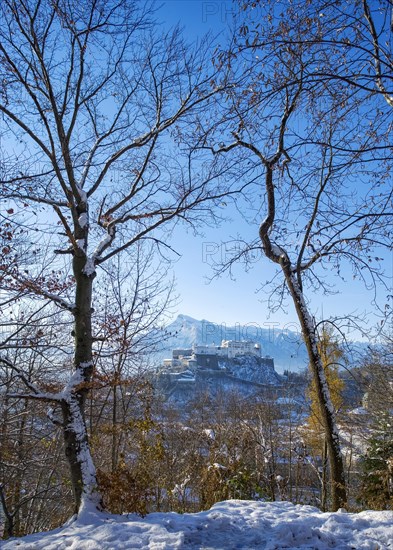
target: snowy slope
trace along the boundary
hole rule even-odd
[[[255,382],[259,384],[276,385],[280,385],[282,382],[282,377],[279,376],[274,369],[273,365],[266,364],[265,360],[258,357],[248,355],[240,356],[229,360],[229,359],[220,360],[219,363],[221,368],[226,367],[226,369],[230,371],[234,377],[252,382]]]
[[[143,519],[133,515],[129,517],[95,513],[90,514],[59,529],[47,533],[31,535],[22,539],[14,539],[0,543],[1,550],[63,550],[67,549],[76,550],[213,550],[293,549],[316,550],[381,550],[393,548],[393,512],[362,512],[358,514],[338,513],[321,513],[318,509],[307,506],[296,506],[287,502],[268,503],[232,500],[216,504],[211,510],[195,514],[155,513]]]

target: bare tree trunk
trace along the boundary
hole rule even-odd
[[[76,284],[74,323],[74,338],[75,342],[74,363],[74,372],[69,383],[63,392],[64,396],[61,402],[64,425],[65,452],[70,466],[72,487],[75,501],[75,508],[76,514],[89,503],[97,508],[101,508],[101,499],[97,485],[96,472],[90,451],[84,411],[87,393],[89,389],[93,371],[92,350],[92,289],[94,274],[85,273],[86,256],[82,253],[74,256],[73,267]]]
[[[327,509],[327,472],[328,464],[327,449],[327,445],[325,437],[323,442],[322,463],[322,476],[321,499],[321,508],[324,513]]]
[[[315,326],[310,316],[300,287],[297,281],[292,267],[287,257],[283,257],[280,263],[285,276],[286,282],[294,303],[301,328],[308,355],[310,367],[313,375],[321,413],[329,459],[331,484],[332,506],[333,511],[346,506],[347,502],[345,474],[334,410],[330,397],[329,391],[325,374],[319,353],[317,347],[317,338]]]
[[[289,456],[288,473],[289,495],[289,499],[292,503],[293,497],[293,478],[292,457],[292,447],[293,437],[292,424],[291,413],[288,418],[289,422]]]
[[[5,518],[4,527],[3,538],[6,539],[14,536],[14,516],[9,510],[6,501],[5,495],[3,489],[3,487],[0,483],[0,500]]]
[[[112,450],[111,463],[112,461],[111,468],[113,474],[116,469],[118,461],[118,445],[117,422],[117,404],[118,406],[117,399],[117,373],[114,375],[116,376],[115,383],[113,389],[113,396],[112,419]]]

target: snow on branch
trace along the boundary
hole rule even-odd
[[[36,387],[32,382],[28,380],[23,372],[10,361],[4,357],[0,357],[0,363],[1,363],[12,370],[28,389],[30,393],[7,393],[8,398],[33,399],[47,401],[59,401],[60,399],[59,395],[47,392],[43,392]]]
[[[54,294],[43,287],[43,283],[24,276],[19,273],[13,275],[14,279],[23,288],[31,291],[36,295],[44,297],[53,302],[60,307],[69,311],[72,313],[75,311],[75,306],[67,300],[63,298],[57,294]]]
[[[26,279],[22,281],[30,290],[33,290],[35,294],[40,295],[54,302],[58,306],[71,312],[72,314],[75,310],[75,306],[60,296],[52,293],[42,288],[38,288],[33,281]]]

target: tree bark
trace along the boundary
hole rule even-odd
[[[340,446],[339,437],[336,424],[334,408],[331,402],[327,381],[317,347],[317,338],[315,326],[310,316],[300,287],[288,258],[283,258],[280,263],[285,276],[286,282],[294,303],[301,328],[308,355],[310,367],[313,375],[324,428],[329,459],[331,487],[331,495],[332,501],[331,505],[332,511],[336,511],[341,507],[345,507],[347,503],[346,486],[344,466]]]
[[[321,498],[321,508],[323,512],[327,511],[327,493],[328,495],[327,488],[327,470],[328,466],[327,447],[326,439],[325,437],[323,443],[322,461],[322,465]]]
[[[111,459],[112,465],[111,469],[113,474],[116,469],[118,461],[118,445],[117,422],[117,373],[115,373],[116,378],[113,389],[113,395],[112,418],[112,454]]]
[[[78,513],[90,504],[99,509],[102,507],[101,497],[98,490],[96,472],[90,450],[84,412],[87,394],[91,382],[93,370],[92,340],[92,295],[94,274],[85,273],[86,255],[82,252],[74,254],[73,268],[76,284],[74,322],[74,338],[75,342],[74,361],[74,371],[69,383],[63,392],[64,397],[61,402],[64,426],[65,452],[70,466],[71,480],[75,504],[75,512]]]

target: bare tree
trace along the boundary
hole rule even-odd
[[[133,248],[133,255],[129,252],[115,258],[104,267],[103,285],[96,293],[100,304],[94,320],[94,332],[97,345],[95,352],[95,368],[93,377],[94,389],[89,393],[90,409],[89,421],[90,432],[94,434],[103,425],[111,434],[111,471],[117,468],[120,455],[124,449],[127,426],[134,407],[135,395],[149,383],[149,370],[155,362],[155,355],[161,348],[167,336],[164,326],[174,301],[173,284],[165,275],[167,264],[156,258],[154,244],[148,250],[145,244],[139,243]]]
[[[364,379],[362,385],[366,395],[364,400],[371,414],[377,421],[382,419],[384,415],[391,415],[393,400],[393,335],[388,333],[384,335],[381,345],[369,349],[367,353],[363,358],[361,364],[362,375]]]
[[[389,32],[386,26],[378,34],[372,26],[372,16],[364,3],[366,27],[360,19],[357,3],[353,11],[351,23],[344,26],[345,32],[357,34],[361,24],[362,34],[351,51],[349,37],[340,38],[340,25],[349,15],[344,13],[344,3],[338,3],[336,16],[331,15],[337,7],[326,3],[300,4],[245,2],[244,17],[231,50],[217,54],[216,63],[232,70],[234,86],[225,95],[228,107],[226,117],[214,125],[204,120],[200,146],[211,149],[214,155],[236,156],[239,170],[237,180],[251,184],[240,207],[258,235],[253,242],[244,242],[230,262],[218,269],[229,269],[235,260],[246,259],[250,251],[259,250],[278,267],[273,286],[271,307],[280,307],[289,295],[294,304],[306,345],[326,436],[330,466],[332,505],[334,510],[346,504],[345,474],[334,410],[317,346],[317,330],[307,297],[307,291],[322,290],[328,295],[333,289],[325,274],[333,272],[342,278],[342,264],[348,261],[354,277],[363,280],[370,289],[386,282],[383,264],[383,253],[391,247],[391,233],[389,223],[392,219],[389,145],[391,61],[380,37]],[[338,60],[345,61],[344,68],[333,69]]]
[[[60,405],[55,403],[45,416],[45,404],[17,398],[18,392],[23,392],[25,384],[21,376],[29,383],[55,391],[60,390],[72,370],[72,323],[68,316],[49,301],[36,305],[29,299],[21,298],[4,284],[2,290],[4,298],[12,298],[12,304],[8,309],[3,305],[4,319],[0,348],[14,368],[7,367],[7,363],[0,364],[0,497],[6,520],[4,536],[21,536],[27,533],[52,528],[69,516],[71,508],[71,491],[65,480],[66,465],[61,437]],[[148,368],[154,359],[154,351],[164,341],[166,332],[161,325],[170,310],[172,284],[163,274],[166,264],[160,267],[161,259],[155,257],[155,246],[138,243],[133,250],[123,252],[121,262],[116,258],[108,262],[103,269],[101,287],[96,291],[93,327],[95,342],[93,354],[94,370],[87,399],[87,426],[94,460],[101,472],[117,472],[119,461],[134,435],[129,424],[145,409],[141,404],[146,395]],[[142,501],[136,509],[141,511]]]
[[[20,536],[33,531],[49,529],[66,519],[71,509],[71,493],[63,482],[66,466],[59,428],[49,420],[45,410],[45,404],[38,401],[28,402],[24,399],[16,398],[15,393],[24,393],[27,386],[32,386],[39,380],[44,381],[47,389],[61,389],[61,378],[65,379],[69,369],[64,363],[65,354],[60,352],[64,343],[59,332],[68,326],[61,323],[61,314],[48,305],[35,309],[30,305],[30,311],[23,303],[13,302],[13,319],[8,315],[7,326],[3,326],[3,334],[0,348],[7,358],[0,363],[0,409],[1,413],[0,428],[0,497],[5,518],[4,537]]]
[[[177,146],[184,126],[189,130],[197,113],[208,109],[219,88],[213,83],[215,69],[205,70],[210,45],[201,42],[193,51],[188,51],[177,30],[159,36],[154,32],[152,7],[125,0],[118,2],[63,1],[5,0],[1,5],[1,96],[0,111],[2,115],[1,192],[10,220],[10,239],[3,269],[5,283],[24,295],[51,301],[73,319],[73,372],[61,392],[45,391],[39,380],[31,383],[5,354],[0,360],[16,372],[25,383],[25,391],[14,393],[15,397],[54,403],[61,408],[66,454],[70,465],[76,512],[101,504],[86,431],[84,409],[93,371],[94,334],[92,325],[96,268],[142,240],[152,238],[163,247],[166,236],[160,229],[165,225],[167,233],[179,219],[197,223],[211,213],[210,206],[229,190],[224,180],[219,180],[220,166],[191,175],[191,167],[198,155],[198,150]],[[14,236],[22,231],[30,265],[22,267]]]

